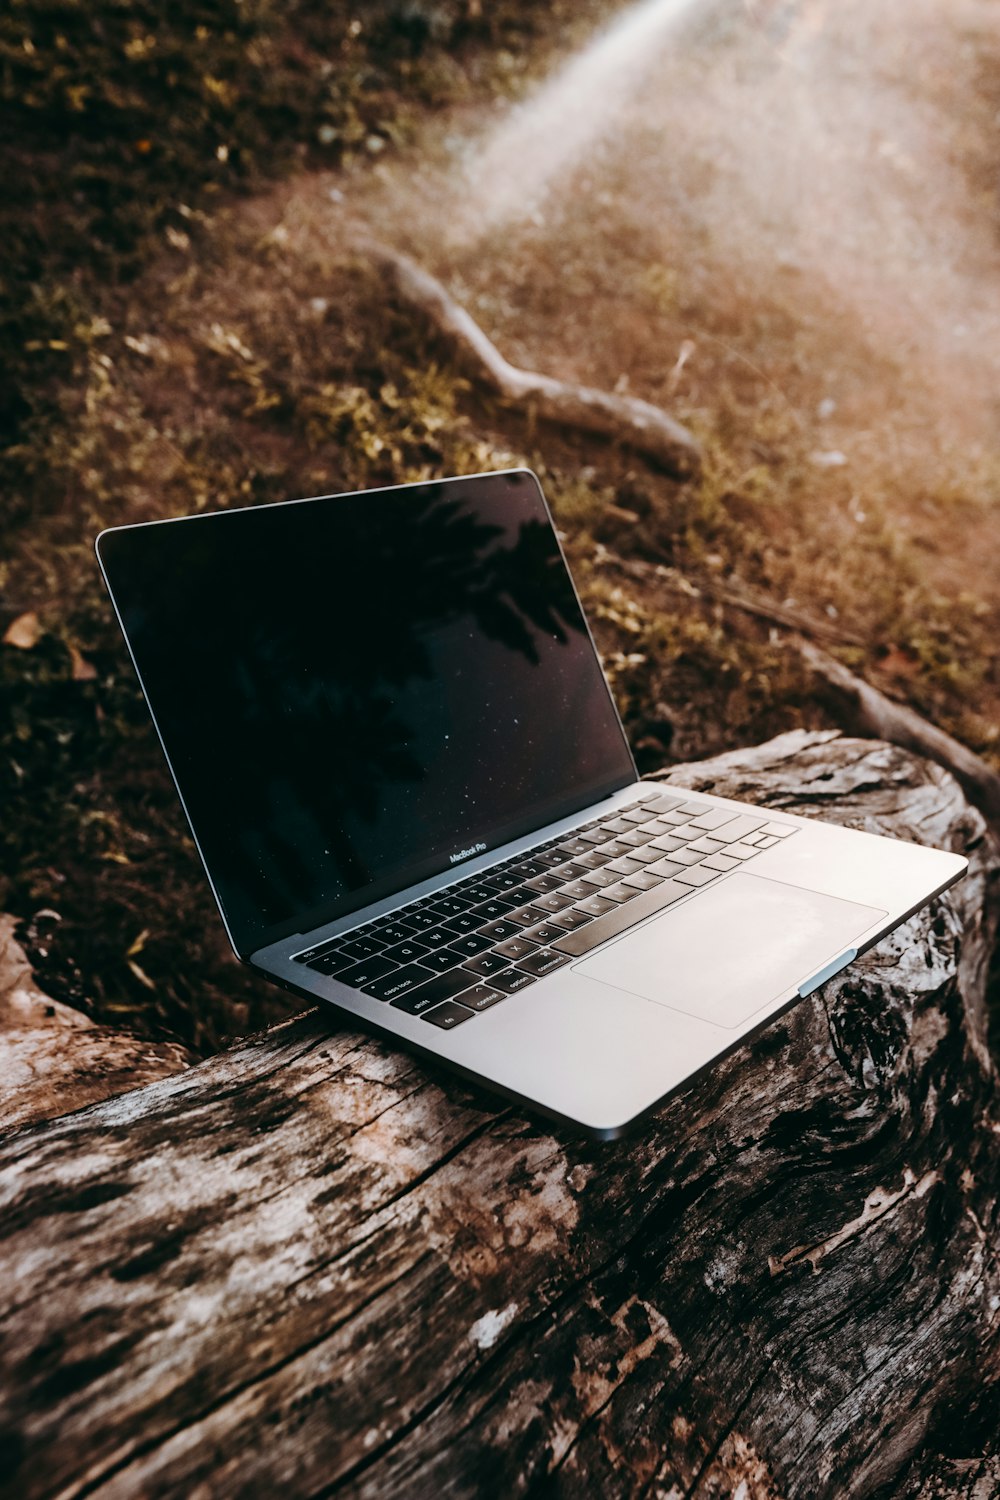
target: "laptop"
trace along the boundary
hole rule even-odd
[[[97,540],[99,562],[234,952],[274,984],[339,1011],[482,1084],[599,1138],[613,1138],[722,1055],[822,984],[964,873],[967,860],[945,852],[640,780],[537,477],[515,470],[211,513],[105,530]]]

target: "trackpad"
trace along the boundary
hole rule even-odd
[[[764,878],[739,872],[627,934],[576,966],[577,971],[650,1000],[730,1029],[735,1028],[762,1007],[795,989],[886,915],[884,911]]]

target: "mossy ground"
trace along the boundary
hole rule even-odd
[[[26,619],[20,644],[1,649],[0,765],[5,811],[0,836],[0,905],[19,916],[43,987],[97,1016],[206,1050],[285,1011],[285,1001],[232,960],[97,575],[91,544],[101,527],[128,521],[527,462],[541,474],[642,769],[824,720],[795,654],[769,625],[711,601],[720,578],[851,621],[843,658],[907,695],[924,712],[999,764],[997,723],[978,707],[999,695],[993,610],[977,599],[932,588],[918,552],[889,522],[894,496],[867,487],[863,526],[833,477],[819,493],[805,438],[782,403],[766,401],[734,371],[714,383],[711,405],[683,411],[706,443],[706,474],[698,484],[678,485],[613,448],[546,430],[471,391],[414,321],[389,305],[371,271],[348,255],[320,256],[312,239],[285,232],[279,211],[244,212],[235,194],[273,172],[357,163],[400,149],[429,110],[516,87],[606,6],[535,8],[511,1],[494,7],[395,5],[369,8],[358,32],[349,7],[173,6],[169,24],[150,6],[18,5],[0,25],[8,103],[16,115],[3,152],[21,168],[22,197],[2,215],[13,245],[5,285],[4,357],[15,382],[6,403],[5,557],[0,569],[3,623]],[[977,471],[930,497],[956,516],[982,503],[997,478]],[[636,582],[615,559],[663,563],[667,577]],[[675,293],[646,266],[650,315]]]

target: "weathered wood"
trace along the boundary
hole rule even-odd
[[[640,399],[606,392],[519,368],[507,361],[465,308],[456,302],[438,280],[408,257],[382,244],[366,241],[358,245],[359,254],[378,267],[399,298],[430,323],[469,376],[513,406],[527,410],[540,419],[562,427],[597,434],[623,444],[678,478],[690,478],[700,472],[701,451],[692,433],[660,408]]]
[[[1000,777],[980,758],[953,737],[930,723],[908,706],[893,701],[807,639],[796,643],[806,663],[826,687],[829,696],[838,706],[842,728],[884,739],[932,759],[950,771],[963,787],[967,795],[984,813],[996,833],[1000,836]]]
[[[9,1135],[0,1145],[0,1493],[7,1496],[346,1495],[377,1500],[528,1495],[826,1497],[901,1494],[915,1474],[978,1461],[1000,1389],[1000,1280],[996,1260],[1000,1120],[985,1034],[984,985],[996,928],[998,852],[950,776],[889,745],[796,732],[758,749],[671,771],[670,780],[966,850],[971,874],[930,909],[673,1100],[631,1140],[600,1146],[558,1134],[380,1043],[339,1030],[329,1015],[303,1017],[183,1074],[60,1120]]]
[[[26,956],[14,937],[15,919],[0,914],[0,1132],[40,1119],[58,1116],[172,1074],[191,1065],[193,1055],[177,1043],[148,1041],[101,1026],[80,1012],[42,993],[34,982]]]

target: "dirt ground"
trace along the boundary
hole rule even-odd
[[[768,525],[798,537],[762,579],[788,603],[809,605],[872,637],[863,601],[881,585],[871,562],[882,548],[906,560],[928,593],[967,604],[982,619],[1000,597],[1000,450],[1000,207],[996,178],[1000,37],[994,0],[916,0],[903,19],[893,0],[792,0],[788,3],[661,0],[631,50],[614,46],[614,27],[583,67],[574,59],[530,100],[494,119],[484,109],[460,109],[431,125],[411,151],[353,180],[301,179],[249,210],[305,250],[317,269],[341,256],[352,235],[370,230],[409,251],[448,281],[510,357],[532,368],[643,396],[674,411],[748,470],[798,468]],[[987,672],[971,685],[966,728],[980,750],[996,743],[1000,693]],[[920,649],[885,638],[879,665],[904,694],[921,669]],[[844,552],[858,560],[857,575],[836,562]]]
[[[108,288],[47,495],[14,536],[6,590],[35,625],[1,663],[10,678],[18,824],[3,903],[16,917],[42,987],[96,1017],[203,1050],[284,1010],[278,994],[239,973],[229,955],[92,563],[91,533],[117,522],[530,462],[544,481],[642,769],[828,720],[783,633],[712,600],[720,580],[798,611],[847,662],[1000,765],[998,366],[1000,362],[1000,241],[996,174],[1000,57],[998,0],[854,0],[642,0],[561,61],[533,92],[470,83],[445,109],[413,113],[404,131],[369,136],[335,171],[300,171],[257,197],[183,209],[138,280]],[[701,483],[681,485],[607,445],[543,428],[469,389],[425,330],[392,304],[356,247],[369,234],[409,252],[444,280],[510,358],[530,368],[641,396],[666,407],[699,434],[707,458]],[[637,582],[615,560],[662,564],[660,583]]]

